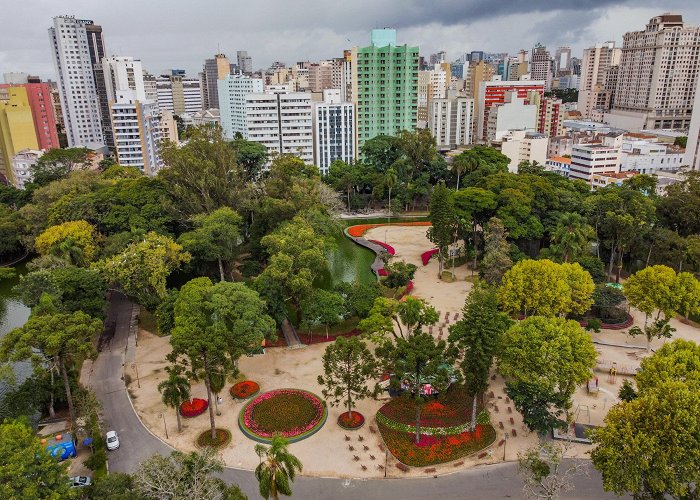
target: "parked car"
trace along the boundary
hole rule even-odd
[[[108,450],[115,450],[119,448],[120,444],[118,436],[116,431],[110,431],[106,433],[106,437],[107,445]]]
[[[92,481],[91,477],[85,476],[76,476],[70,478],[71,486],[71,488],[85,487],[91,485]]]

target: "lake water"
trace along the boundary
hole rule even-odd
[[[13,279],[0,281],[0,339],[12,329],[23,326],[30,314],[30,309],[20,302],[12,291],[12,287],[20,281],[18,276]],[[20,383],[28,377],[31,373],[31,364],[22,362],[14,365],[17,382]],[[7,383],[0,382],[0,418],[3,418],[1,401],[8,389]],[[19,275],[27,273],[25,264],[20,264],[14,267]]]

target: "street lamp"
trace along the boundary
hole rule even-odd
[[[503,459],[505,462],[506,458],[506,449],[508,437],[508,433],[506,431],[504,434],[504,452]]]
[[[164,413],[159,413],[159,417],[163,419],[165,431],[166,439],[169,439],[168,435],[167,426]]]
[[[131,367],[135,370],[137,381],[138,388],[140,388],[140,381],[137,367],[136,363],[132,363]]]

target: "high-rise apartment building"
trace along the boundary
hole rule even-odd
[[[80,20],[70,16],[54,17],[54,25],[49,30],[54,66],[57,75],[58,87],[66,134],[69,146],[83,145],[96,147],[106,143],[108,147],[111,135],[108,105],[101,70],[101,60],[104,55],[104,45],[101,28],[89,20]]]
[[[331,83],[331,88],[336,89],[340,89],[341,95],[341,101],[346,102],[352,101],[352,50],[345,50],[343,58],[337,58],[333,60]]]
[[[530,74],[532,79],[545,81],[545,90],[550,90],[552,81],[552,62],[550,53],[545,46],[538,44],[533,49],[530,64]]]
[[[156,80],[157,101],[159,108],[171,111],[176,115],[181,115],[185,113],[193,114],[203,109],[202,104],[201,81],[197,78],[190,78],[180,75],[159,76]]]
[[[561,46],[556,49],[555,54],[555,67],[557,76],[561,76],[571,74],[571,48],[567,46]]]
[[[445,98],[433,100],[430,104],[428,122],[430,131],[440,149],[452,149],[458,146],[464,146],[472,143],[473,120],[474,114],[474,100],[460,95],[455,90],[448,90]]]
[[[307,163],[313,163],[313,131],[311,97],[309,93],[293,93],[282,91],[278,92],[254,93],[246,96],[246,115],[248,134],[248,140],[266,145],[271,158],[281,154],[294,154]]]
[[[352,99],[356,106],[357,118],[357,151],[359,151],[366,141],[381,134],[395,135],[402,130],[414,130],[417,124],[419,48],[406,45],[396,46],[396,31],[392,29],[372,29],[371,44],[366,47],[354,48],[352,54],[353,71],[352,86]]]
[[[223,79],[231,72],[231,65],[227,57],[223,54],[217,54],[211,59],[206,59],[203,67],[202,76],[202,91],[203,109],[220,108],[218,89],[218,80]]]
[[[504,81],[496,80],[488,82],[481,82],[479,88],[478,96],[475,100],[475,115],[478,116],[476,126],[476,132],[475,142],[485,142],[487,139],[487,123],[489,116],[489,111],[492,106],[506,102],[506,95],[510,92],[514,92],[517,98],[525,99],[525,104],[529,104],[529,92],[534,91],[542,96],[544,93],[545,82],[540,80]]]
[[[536,130],[540,133],[548,137],[555,137],[563,135],[564,106],[562,100],[552,97],[543,97],[538,91],[532,91],[528,93],[528,101],[532,104],[537,105],[538,111],[537,125]]]
[[[450,79],[449,73],[444,70],[438,63],[433,69],[425,71],[419,71],[418,78],[418,98],[417,121],[417,126],[423,128],[427,126],[430,104],[433,100],[445,98],[447,90],[448,83]]]
[[[15,181],[12,166],[12,159],[14,155],[23,150],[28,149],[37,150],[38,146],[32,111],[26,89],[22,86],[13,86],[8,89],[8,99],[0,101],[0,171],[11,184],[15,185]]]
[[[118,56],[104,57],[102,63],[102,70],[105,80],[105,91],[110,104],[116,100],[118,91],[133,90],[137,99],[143,101],[147,99],[144,81],[142,64],[140,60],[130,57]]]
[[[347,163],[351,163],[355,160],[354,139],[354,105],[350,102],[342,102],[340,89],[325,89],[323,93],[323,102],[313,103],[314,153],[314,162],[323,175],[327,175],[330,165],[336,160],[341,160]]]
[[[700,27],[689,26],[684,23],[681,15],[666,13],[651,19],[644,30],[625,33],[612,107],[605,117],[605,122],[616,127],[630,130],[649,129],[687,129],[690,124],[700,65]]]
[[[52,149],[60,147],[57,130],[50,85],[47,83],[24,83],[19,85],[0,84],[0,101],[9,99],[9,89],[16,86],[23,87],[26,91],[33,118],[34,125],[39,149],[44,150]]]
[[[227,139],[234,139],[237,134],[241,134],[246,140],[248,133],[246,115],[246,97],[250,94],[263,92],[264,89],[263,80],[258,78],[253,78],[243,74],[228,74],[222,79],[218,80],[218,91],[220,106],[220,117],[224,135]]]
[[[698,78],[695,94],[693,110],[688,134],[684,160],[683,164],[693,170],[700,171],[700,78]]]
[[[531,102],[532,96],[529,92],[527,97],[518,97],[518,92],[514,90],[506,93],[504,97],[504,102],[491,105],[488,112],[486,127],[486,142],[489,143],[501,141],[503,137],[513,130],[521,130],[535,132],[537,128],[538,105]],[[534,90],[535,96],[539,95]]]
[[[237,51],[237,64],[239,71],[245,74],[252,74],[253,70],[252,61],[252,57],[248,55],[248,51]]]
[[[610,90],[610,85],[605,83],[610,80],[609,74],[616,76],[621,54],[621,49],[615,47],[615,42],[609,41],[584,50],[582,63],[580,70],[581,74],[579,83],[578,108],[584,118],[590,118],[592,110],[609,110],[613,90]]]
[[[311,91],[319,93],[326,89],[336,88],[340,90],[340,87],[333,87],[333,83],[334,61],[321,61],[318,63],[314,63],[309,66],[309,85]]]

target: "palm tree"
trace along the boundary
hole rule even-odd
[[[580,214],[568,212],[561,215],[558,220],[556,227],[551,236],[552,242],[558,245],[563,255],[563,260],[565,263],[581,253],[592,236],[592,228],[586,223],[584,218]]]
[[[460,179],[461,175],[467,172],[470,173],[475,171],[480,166],[481,162],[479,158],[473,154],[469,154],[469,152],[463,152],[454,158],[451,169],[457,173],[457,179],[456,190],[459,190]]]
[[[54,245],[50,249],[50,253],[55,256],[61,258],[74,265],[81,266],[84,264],[84,250],[80,244],[73,238],[69,237]]]
[[[259,481],[259,491],[262,497],[266,499],[272,498],[278,500],[280,494],[287,496],[291,496],[292,494],[290,482],[293,482],[297,471],[301,472],[303,467],[299,459],[287,451],[288,441],[287,439],[277,435],[272,438],[271,446],[267,447],[259,444],[255,446],[255,451],[261,460],[260,464],[256,467],[255,472],[256,479]]]
[[[388,189],[389,193],[389,213],[391,216],[391,192],[393,187],[394,187],[398,180],[397,174],[394,168],[390,168],[385,172],[384,182]]]
[[[175,409],[177,418],[178,432],[181,432],[181,421],[179,409],[182,403],[190,399],[190,384],[188,379],[182,375],[183,367],[176,365],[170,367],[166,367],[169,377],[158,385],[158,389],[162,396],[162,400],[165,405]]]

